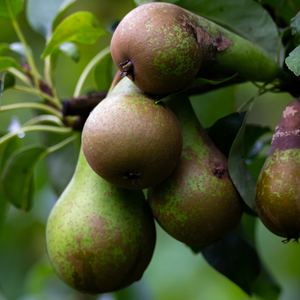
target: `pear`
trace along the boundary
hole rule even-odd
[[[288,242],[291,239],[299,240],[300,234],[300,100],[294,100],[286,108],[276,129],[272,141],[271,147],[258,179],[256,187],[256,206],[258,215],[265,226],[273,233],[282,237],[286,237]]]
[[[60,279],[73,288],[83,293],[95,294],[115,291],[123,288],[140,279],[152,258],[156,240],[156,232],[153,218],[144,198],[142,191],[131,191],[116,187],[99,177],[90,167],[81,151],[77,167],[71,181],[51,211],[46,228],[46,238],[48,255],[53,268]]]
[[[237,35],[204,18],[173,4],[160,2],[154,2],[139,6],[127,14],[119,24],[114,33],[111,42],[111,52],[114,62],[122,72],[123,76],[127,76],[144,92],[154,95],[166,95],[186,88],[197,76],[217,78],[224,76],[231,76],[235,74],[244,79],[254,81],[262,81],[269,82],[282,75],[282,71],[274,59],[259,47]]]
[[[84,154],[92,169],[101,177],[111,183],[124,188],[133,189],[144,189],[155,185],[167,178],[175,168],[179,160],[182,148],[182,133],[178,120],[172,111],[162,102],[156,103],[155,98],[151,97],[143,92],[132,83],[127,77],[120,81],[111,94],[96,107],[89,116],[84,126],[82,137],[82,145]]]
[[[174,172],[164,181],[148,190],[148,198],[149,204],[154,216],[163,229],[174,238],[192,247],[204,247],[228,234],[236,227],[240,220],[242,215],[242,203],[240,197],[233,184],[229,176],[227,159],[216,147],[210,139],[208,135],[199,122],[186,95],[182,94],[176,97],[172,97],[172,102],[167,102],[177,116],[181,125],[183,134],[183,148],[181,158]]]

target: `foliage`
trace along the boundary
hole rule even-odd
[[[266,123],[255,108],[262,105],[264,97],[275,98],[277,92],[289,92],[295,97],[299,97],[300,53],[300,7],[297,1],[244,1],[172,0],[166,1],[178,5],[220,25],[257,45],[274,58],[285,72],[286,79],[265,83],[245,83],[237,85],[236,76],[214,80],[207,78],[197,78],[187,89],[196,113],[216,145],[228,158],[230,175],[245,204],[243,220],[234,233],[204,249],[190,249],[168,237],[159,229],[158,248],[150,266],[141,282],[119,292],[103,296],[83,296],[63,285],[54,274],[46,256],[44,230],[49,211],[69,181],[74,171],[80,144],[78,131],[87,117],[86,113],[66,114],[66,100],[74,101],[82,96],[90,100],[89,92],[102,92],[114,87],[116,69],[113,65],[108,44],[111,38],[110,28],[135,6],[151,2],[134,0],[126,2],[110,1],[95,1],[89,12],[82,1],[68,0],[42,1],[38,0],[0,0],[0,21],[12,27],[16,36],[0,36],[0,99],[0,170],[1,178],[0,201],[0,286],[0,299],[65,299],[70,296],[76,299],[176,299],[183,296],[178,289],[190,286],[186,299],[247,299],[251,296],[257,299],[292,299],[299,286],[288,285],[285,278],[299,278],[300,274],[293,261],[299,251],[292,245],[286,245],[288,250],[283,250],[280,240],[267,232],[263,233],[255,211],[254,191],[258,175],[266,158],[270,144],[270,137],[284,107],[292,96],[285,93],[277,102],[277,114],[272,120],[272,124]],[[274,253],[291,256],[291,262],[285,257],[291,272],[282,264],[283,275],[273,274],[270,270],[270,262],[262,236],[274,244]],[[208,279],[202,278],[207,275],[214,282],[210,288],[217,286],[220,290],[207,291]],[[175,264],[186,270],[181,278],[173,269]],[[242,89],[250,90],[250,95],[243,93],[239,100],[237,95]],[[282,286],[291,288],[290,292],[281,293]],[[250,124],[249,120],[253,120],[258,115],[257,124]],[[42,34],[43,40],[37,48],[34,41],[41,41]],[[169,268],[168,273],[162,269],[164,264]],[[33,30],[36,34],[33,39],[29,37]],[[119,5],[122,9],[107,9]],[[279,263],[273,254],[273,264]],[[42,62],[44,75],[40,73]],[[186,257],[182,263],[178,257]],[[110,15],[110,21],[103,15]],[[159,287],[150,289],[156,283]],[[197,254],[194,258],[190,250]]]

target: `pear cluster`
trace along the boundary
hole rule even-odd
[[[188,20],[183,21],[186,12],[179,7],[164,3],[151,3],[135,9],[131,14],[142,16],[143,22],[137,18],[126,16],[114,33],[111,45],[113,58],[122,71],[124,77],[107,97],[91,113],[85,124],[82,134],[82,149],[73,178],[51,212],[47,226],[47,248],[49,257],[56,274],[67,284],[80,292],[92,294],[111,292],[121,289],[140,279],[151,261],[156,241],[154,218],[166,232],[179,241],[191,247],[203,248],[231,232],[238,225],[243,212],[241,200],[229,176],[227,159],[215,146],[199,122],[185,93],[179,93],[160,101],[156,95],[169,94],[183,89],[193,80],[201,65],[204,53]],[[133,32],[139,33],[142,38],[135,46]],[[127,55],[117,54],[116,49],[124,49]],[[146,202],[142,189],[149,189]],[[144,53],[149,47],[150,42],[152,47],[149,56]]]

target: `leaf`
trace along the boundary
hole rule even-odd
[[[111,53],[109,52],[99,61],[94,70],[93,78],[95,86],[98,91],[103,91],[108,90],[111,84],[112,80],[112,71],[113,63],[111,55]]]
[[[96,42],[99,37],[107,33],[107,31],[103,29],[95,18],[94,15],[88,12],[81,12],[73,14],[61,22],[54,32],[42,56],[43,59],[52,53],[54,50],[56,48],[63,43],[69,41],[74,41],[83,43],[88,44],[92,44]]]
[[[288,68],[297,76],[299,76],[300,74],[300,46],[299,46],[293,50],[293,51],[289,53],[289,55],[285,60],[285,62]]]
[[[8,68],[13,67],[19,69],[19,65],[16,60],[12,59],[14,58],[6,57],[0,57],[0,72],[1,72],[8,69]]]
[[[8,73],[7,72],[4,80],[4,90],[8,89],[14,86],[15,84],[15,78],[12,74]],[[1,112],[1,107],[0,110]],[[1,100],[0,102],[1,104]]]
[[[24,43],[16,42],[11,44],[10,43],[9,49],[10,47],[10,50],[18,54],[23,62],[26,62],[27,60],[27,56],[25,48],[23,44]],[[31,49],[29,47],[29,51],[32,53]]]
[[[257,141],[260,137],[267,133],[271,133],[272,132],[270,128],[271,127],[264,127],[259,125],[251,124],[247,124],[246,127],[245,131],[244,146],[244,152],[245,156],[247,159],[252,158],[254,158],[258,153],[264,144],[264,142],[262,141]]]
[[[261,269],[261,273],[255,282],[254,281],[253,290],[254,294],[256,294],[260,296],[264,299],[271,300],[276,300],[280,297],[281,288],[279,284],[277,282],[264,264],[262,264]]]
[[[53,25],[55,21],[59,20],[62,15],[76,0],[53,0],[49,1],[41,0],[28,0],[26,13],[27,15],[27,19],[31,27],[36,31],[40,33],[44,36],[46,40],[50,39],[52,32]]]
[[[258,276],[260,272],[260,261],[255,249],[251,245],[238,235],[235,233],[231,233],[231,234],[216,241],[202,251],[202,254],[209,264],[219,272],[231,280],[251,296],[252,292],[252,284]]]
[[[166,2],[174,3],[192,12],[210,20],[235,33],[241,36],[259,46],[277,61],[277,52],[279,41],[279,37],[276,25],[267,11],[260,5],[254,1],[250,0],[230,0],[232,1],[216,0],[212,1],[208,0],[175,0],[167,1]]]
[[[298,13],[291,21],[291,32],[294,37],[294,42],[296,46],[299,46],[300,44],[300,12],[298,12]]]
[[[6,55],[9,50],[10,50],[9,45],[8,43],[1,43],[0,46],[0,56]]]
[[[74,43],[70,42],[66,42],[62,44],[59,47],[53,51],[51,55],[51,60],[53,64],[56,64],[59,54],[63,53],[64,54],[76,62],[78,62],[80,58],[79,49]]]
[[[241,114],[237,113],[233,113],[220,119],[212,126],[207,130],[209,135],[211,139],[214,143],[225,156],[228,157],[232,145],[241,126],[243,122],[246,113],[242,112]]]
[[[32,208],[32,203],[33,181],[32,182],[34,168],[39,160],[44,156],[47,152],[46,148],[41,146],[31,146],[24,147],[12,153],[4,167],[1,178],[2,189],[4,193],[7,198],[15,207],[28,211]]]
[[[163,1],[159,1],[145,0],[134,0],[135,4],[138,6],[149,3],[154,2],[161,2]],[[167,1],[165,2],[169,2],[171,1]]]
[[[234,75],[220,80],[210,80],[203,78],[197,78],[186,88],[189,89],[194,88],[203,85],[208,84],[217,85],[224,82],[229,81],[229,80],[234,78],[237,74]]]
[[[252,175],[245,161],[243,145],[246,125],[246,121],[251,109],[249,109],[245,116],[241,127],[232,145],[231,149],[229,153],[228,162],[228,167],[230,176],[234,184],[242,198],[247,205],[255,213],[255,194],[256,180]]]
[[[60,149],[54,152],[49,154],[46,158],[48,169],[48,174],[50,178],[52,186],[58,196],[62,193],[68,184],[72,177],[74,173],[76,164],[78,157],[80,141],[77,141],[77,143],[71,143]],[[44,134],[43,138],[47,140],[47,143],[55,144],[61,141],[55,135],[51,134]]]
[[[7,4],[8,2],[10,6],[13,14],[13,17],[16,18],[23,8],[23,0],[0,0],[0,18],[4,18],[9,20],[11,19],[8,8],[7,9]]]
[[[57,26],[59,21],[61,18],[65,13],[77,0],[63,0],[61,4],[58,11],[56,16],[54,20],[53,19],[52,30]]]
[[[253,293],[262,297],[262,299],[273,300],[277,300],[280,293],[281,289],[279,285],[263,262],[261,260],[261,271],[258,277],[254,282],[252,286]],[[256,232],[257,218],[248,215],[244,215],[242,219],[242,223],[243,227],[240,227],[239,234],[244,238],[250,239],[249,242],[254,248],[256,240],[255,241]]]

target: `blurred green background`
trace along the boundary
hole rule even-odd
[[[59,194],[68,182],[74,170],[78,152],[79,140],[68,146],[68,160],[63,166],[59,160],[59,155],[42,160],[35,169],[35,185],[34,208],[28,213],[10,207],[5,222],[2,226],[0,240],[0,300],[80,300],[86,299],[109,300],[178,300],[203,300],[210,299],[219,300],[251,299],[243,291],[209,266],[200,254],[196,255],[185,245],[173,239],[157,226],[158,239],[153,258],[141,281],[120,292],[95,296],[82,295],[72,290],[62,283],[54,273],[47,258],[45,242],[45,227],[48,215]],[[283,245],[282,239],[271,233],[256,219],[256,238],[257,248],[261,257],[274,276],[283,287],[279,300],[291,300],[298,299],[300,294],[300,246],[292,242]],[[218,119],[231,113],[245,101],[252,97],[258,88],[248,83],[222,89],[202,95],[191,97],[192,103],[198,116],[204,127],[209,127]],[[56,75],[56,79],[59,96],[63,99],[71,97],[80,74],[86,65],[100,50],[109,45],[110,36],[103,36],[93,45],[78,44],[81,55],[80,62],[76,64],[64,56],[60,55]],[[134,7],[130,0],[78,0],[70,9],[67,14],[77,11],[89,11],[94,13],[102,26],[109,29]],[[276,94],[268,93],[258,99],[248,119],[248,123],[252,123],[268,126],[273,130],[277,124],[285,107],[293,98],[286,93]],[[44,47],[44,39],[30,28],[25,17],[25,12],[22,12],[18,19],[24,34],[33,51],[38,66],[42,74],[42,63],[40,57]],[[23,123],[33,116],[33,111],[24,110],[0,113],[0,129],[7,129],[13,120]],[[2,105],[20,102],[27,102],[36,99],[31,95],[9,90],[3,94]],[[9,21],[0,18],[0,42],[12,43],[18,40]],[[24,145],[35,143],[40,139],[38,133],[29,133],[21,140]],[[89,92],[95,89],[90,75],[82,92]],[[56,182],[50,181],[51,173],[47,170],[50,162],[52,169]]]

